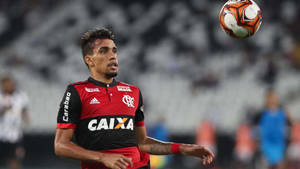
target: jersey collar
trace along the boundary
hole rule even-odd
[[[91,77],[90,78],[89,76],[88,81],[98,86],[105,87],[112,87],[117,85],[117,83],[115,79],[113,79],[112,83],[108,84],[101,82],[96,80]]]

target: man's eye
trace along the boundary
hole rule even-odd
[[[113,53],[117,53],[117,48],[114,48],[112,49]]]
[[[108,50],[108,48],[102,48],[99,50],[100,51],[98,52],[103,54],[107,52]]]

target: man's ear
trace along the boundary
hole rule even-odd
[[[89,67],[93,67],[95,65],[91,55],[86,55],[84,58],[84,59],[86,63],[86,65],[87,63]]]

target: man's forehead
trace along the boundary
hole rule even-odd
[[[114,44],[113,40],[109,39],[96,39],[94,42],[94,47],[99,49],[100,48],[104,46],[113,47],[115,47],[115,42]]]

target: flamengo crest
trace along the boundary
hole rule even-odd
[[[134,107],[134,98],[128,95],[124,95],[122,99],[123,103],[127,105],[129,107]]]

